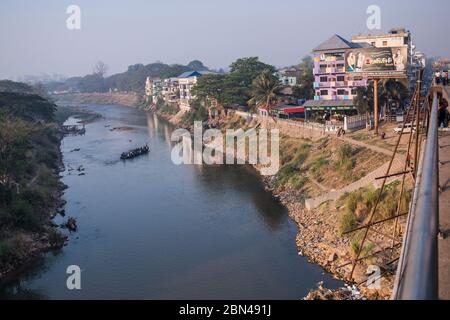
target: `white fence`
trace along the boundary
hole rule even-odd
[[[273,119],[274,123],[282,124],[305,129],[319,131],[325,133],[337,134],[337,133],[341,128],[347,132],[354,131],[363,128],[365,128],[368,121],[373,122],[373,116],[368,117],[365,115],[348,116],[344,117],[344,122],[333,122],[329,121],[324,124],[319,123],[315,122],[308,122],[296,121],[288,119],[282,119],[278,118],[266,117],[241,111],[235,111],[235,114],[241,117],[246,118],[259,118],[263,120]]]
[[[344,120],[343,127],[346,132],[349,132],[363,128],[365,128],[368,122],[373,123],[374,119],[373,116],[361,115],[355,115],[357,116],[353,116],[345,117]]]

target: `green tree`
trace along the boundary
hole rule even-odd
[[[209,69],[200,61],[198,60],[194,60],[190,62],[189,62],[187,66],[188,67],[192,69],[190,70],[197,71],[205,71]]]
[[[56,105],[45,98],[35,94],[23,94],[11,92],[0,92],[0,110],[11,114],[18,118],[29,121],[49,121],[53,120],[54,114],[56,109]]]
[[[22,120],[13,117],[2,112],[0,116],[0,182],[3,186],[8,187],[14,176],[19,176],[25,166],[26,157],[26,153],[29,148],[29,140],[28,138],[31,132],[29,126]]]
[[[310,100],[308,99],[313,99],[314,95],[314,90],[313,83],[314,85],[313,65],[313,61],[311,56],[305,56],[302,61],[298,66],[299,69],[302,70],[301,77],[298,86],[294,90],[294,95],[301,99]]]
[[[282,87],[277,77],[273,75],[272,70],[267,69],[262,72],[257,78],[253,80],[251,90],[252,98],[248,101],[251,106],[265,104],[268,108],[279,99]]]
[[[383,100],[386,102],[393,102],[400,106],[405,99],[407,99],[409,93],[408,89],[403,82],[393,79],[389,79],[382,82],[382,90]]]
[[[264,63],[260,61],[258,57],[249,57],[243,58],[238,59],[230,65],[230,73],[236,73],[249,76],[252,80],[258,75],[265,70],[269,70],[270,72],[275,73],[276,71],[275,67]]]
[[[374,113],[374,87],[373,82],[370,82],[367,87],[359,87],[356,89],[357,93],[353,101],[354,101],[355,106],[360,114],[369,113]],[[383,89],[383,86],[381,82],[379,82],[378,87],[378,105],[382,105],[386,103],[386,95]]]
[[[369,114],[372,110],[370,103],[369,104],[370,93],[367,87],[358,87],[356,90],[356,96],[353,101],[356,108],[359,114]]]
[[[275,72],[275,68],[272,66],[259,61],[257,57],[250,57],[248,58],[242,58],[237,60],[230,65],[231,72],[227,74],[222,74],[206,75],[199,78],[197,83],[193,90],[193,94],[204,101],[207,98],[212,98],[224,106],[237,104],[240,105],[247,105],[248,101],[252,98],[251,91],[252,82],[256,78],[265,70],[272,74]]]

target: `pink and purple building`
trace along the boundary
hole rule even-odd
[[[356,88],[362,86],[367,86],[367,80],[359,76],[346,73],[345,64],[345,54],[347,50],[358,48],[370,47],[370,44],[350,42],[338,35],[334,35],[329,39],[321,44],[313,50],[314,56],[314,67],[313,71],[315,80],[314,85],[315,95],[314,100],[309,100],[304,105],[307,111],[340,111],[346,113],[355,113],[355,109],[353,100],[356,95]]]

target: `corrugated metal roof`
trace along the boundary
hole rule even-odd
[[[309,100],[305,102],[305,104],[301,107],[353,107],[354,105],[353,100],[319,100],[321,101],[313,100]]]
[[[211,74],[215,74],[215,72],[209,71],[188,71],[179,75],[178,78],[187,78],[191,77],[204,75]]]
[[[312,50],[315,51],[323,51],[338,50],[342,49],[343,50],[347,49],[360,48],[371,46],[370,44],[365,44],[355,43],[351,42],[336,34]]]

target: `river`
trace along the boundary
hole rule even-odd
[[[172,148],[170,136],[174,128],[164,120],[133,108],[115,105],[88,105],[88,108],[103,115],[101,119],[87,125],[85,136],[65,136],[61,146],[66,170],[61,173],[63,182],[68,186],[64,197],[67,202],[65,215],[77,218],[79,231],[69,236],[69,244],[58,254],[49,253],[10,276],[0,289],[0,298],[81,299],[300,299],[321,280],[327,287],[334,288],[343,284],[303,257],[299,256],[295,243],[297,228],[288,216],[287,210],[265,191],[258,175],[252,168],[245,166],[215,166],[173,165],[170,156]],[[74,264],[81,268],[81,290],[68,290],[66,268]],[[125,162],[118,159],[121,152],[147,143],[150,147],[150,154]],[[131,131],[111,131],[112,127],[132,126]],[[76,169],[81,165],[85,168],[85,175],[80,176]],[[58,223],[62,222],[62,217],[56,217]]]

